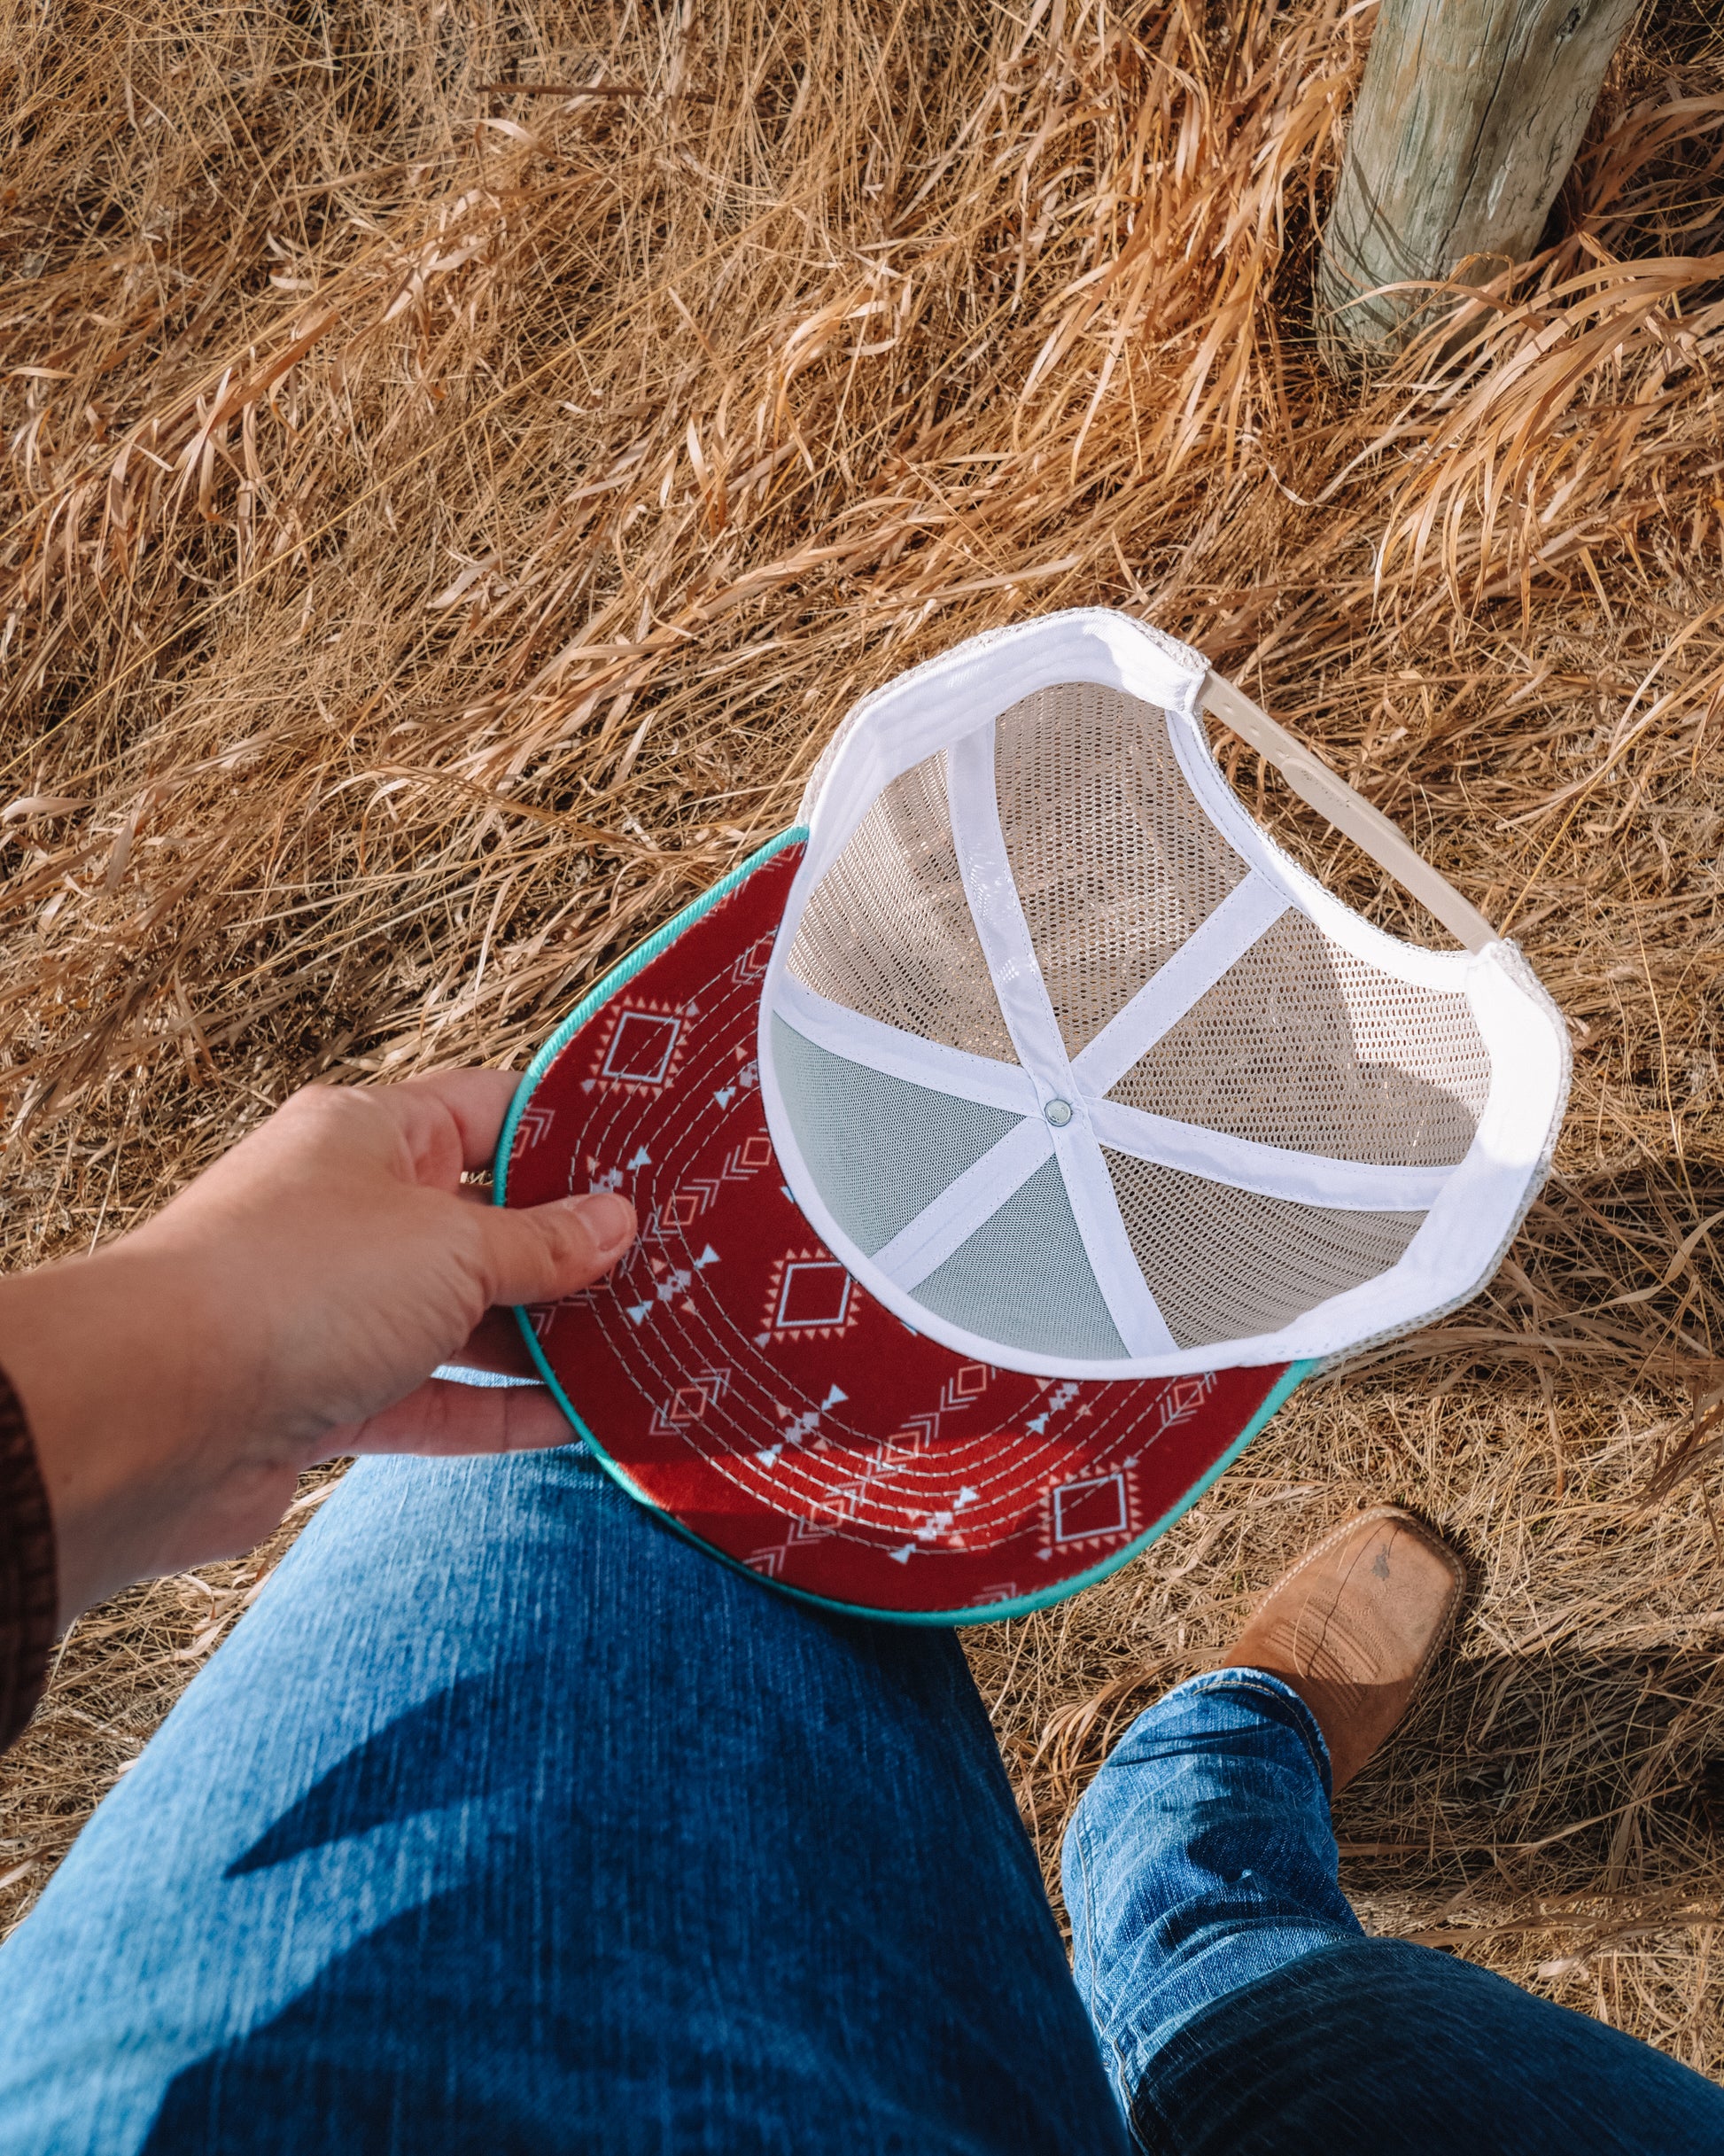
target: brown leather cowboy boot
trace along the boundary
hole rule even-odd
[[[1334,1791],[1348,1783],[1399,1722],[1448,1635],[1465,1585],[1465,1573],[1459,1559],[1415,1517],[1399,1507],[1385,1506],[1358,1514],[1322,1539],[1270,1590],[1219,1666],[1262,1670],[1281,1677],[1310,1706],[1329,1746]]]

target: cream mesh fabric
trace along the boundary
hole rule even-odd
[[[1433,960],[1366,930],[1277,854],[1220,783],[1197,720],[1197,655],[1157,646],[1145,666],[1170,689],[1162,703],[1091,679],[1031,688],[972,725],[928,698],[939,750],[897,766],[866,736],[867,706],[822,769],[885,767],[835,834],[775,962],[762,1042],[774,1133],[797,1197],[866,1288],[941,1338],[1021,1368],[1142,1370],[1196,1351],[1293,1341],[1307,1317],[1333,1312],[1330,1330],[1369,1335],[1374,1284],[1407,1273],[1402,1304],[1433,1295],[1414,1266],[1464,1268],[1447,1216],[1425,1261],[1425,1226],[1456,1175],[1472,1171],[1499,1078],[1465,961]]]
[[[806,985],[863,1014],[950,1047],[1009,1060],[1013,1050],[967,906],[951,833],[943,759],[930,758],[888,786],[868,813],[804,915],[791,949],[789,967]]]
[[[1466,1156],[1489,1089],[1490,1059],[1464,995],[1417,987],[1372,969],[1324,937],[1302,915],[1284,914],[1180,1023],[1165,1034],[1112,1090],[1110,1098],[1159,1115],[1204,1123],[1244,1139],[1363,1162],[1455,1165]]]
[[[1386,1272],[1402,1258],[1424,1218],[1423,1213],[1343,1212],[1273,1198],[1184,1175],[1157,1164],[1109,1153],[1107,1160],[1136,1256],[1177,1345],[1189,1348],[1273,1331],[1332,1296]]]
[[[1200,810],[1178,769],[1162,713],[1138,699],[1086,683],[1032,695],[998,720],[997,768],[1000,820],[1030,935],[1068,1054],[1076,1054],[1245,876],[1246,865]]]

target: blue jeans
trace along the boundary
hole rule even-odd
[[[1080,1989],[1074,1985],[981,1707],[952,1635],[844,1620],[795,1604],[675,1537],[569,1450],[486,1461],[368,1461],[354,1469],[90,1825],[0,1958],[0,2156],[411,2156],[818,2151],[973,2156],[1126,2150],[1130,2129],[1150,2148],[1241,2150],[1314,2104],[1312,2133],[1260,2141],[1278,2150],[1397,2147],[1382,2107],[1340,2132],[1318,2099],[1351,2103],[1386,1983],[1437,1993],[1435,2066],[1396,2035],[1423,2106],[1419,2148],[1577,2145],[1568,2077],[1650,2137],[1602,2142],[1597,2102],[1580,2135],[1588,2147],[1724,2147],[1719,2091],[1655,2053],[1434,1954],[1362,1938],[1336,1888],[1321,1737],[1293,1694],[1251,1675],[1199,1680],[1138,1719],[1081,1807],[1068,1854]],[[1444,2137],[1457,2059],[1495,2108],[1485,2139]],[[1334,2038],[1314,2094],[1299,2074]]]
[[[1074,1968],[1139,2148],[1185,2156],[1345,2156],[1408,2149],[1426,2156],[1574,2156],[1574,2152],[1724,2152],[1724,2090],[1633,2039],[1429,1948],[1366,1937],[1340,1889],[1326,1745],[1313,1715],[1289,1686],[1264,1672],[1227,1669],[1184,1683],[1135,1721],[1087,1791],[1066,1836],[1062,1880],[1074,1925]]]
[[[1337,1846],[1329,1819],[1330,1777],[1326,1744],[1313,1713],[1286,1684],[1263,1672],[1228,1669],[1187,1681],[1137,1719],[1091,1786],[1066,1833],[1061,1876],[1074,1929],[1073,1968],[1122,2102],[1130,2104],[1169,2037],[1217,1997],[1268,1975],[1309,1951],[1365,1937],[1339,1885]]]

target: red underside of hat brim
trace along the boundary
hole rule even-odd
[[[909,1327],[870,1296],[817,1238],[785,1187],[760,1101],[756,1042],[765,967],[803,848],[793,842],[763,854],[713,902],[693,909],[644,962],[630,961],[602,983],[533,1067],[506,1135],[499,1180],[506,1203],[525,1206],[600,1187],[630,1195],[643,1225],[640,1242],[605,1282],[580,1296],[527,1312],[536,1355],[583,1432],[632,1491],[720,1554],[801,1593],[878,1615],[956,1619],[1038,1605],[1107,1572],[1176,1518],[1292,1387],[1285,1366],[1114,1382],[1036,1377],[969,1359]]]

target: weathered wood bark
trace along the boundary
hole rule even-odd
[[[1535,252],[1544,222],[1573,159],[1614,49],[1637,11],[1640,0],[1383,0],[1348,136],[1340,184],[1325,233],[1317,284],[1318,333],[1330,363],[1345,369],[1388,348],[1432,319],[1429,302],[1402,295],[1360,300],[1356,295],[1400,280],[1456,277],[1477,284]]]

